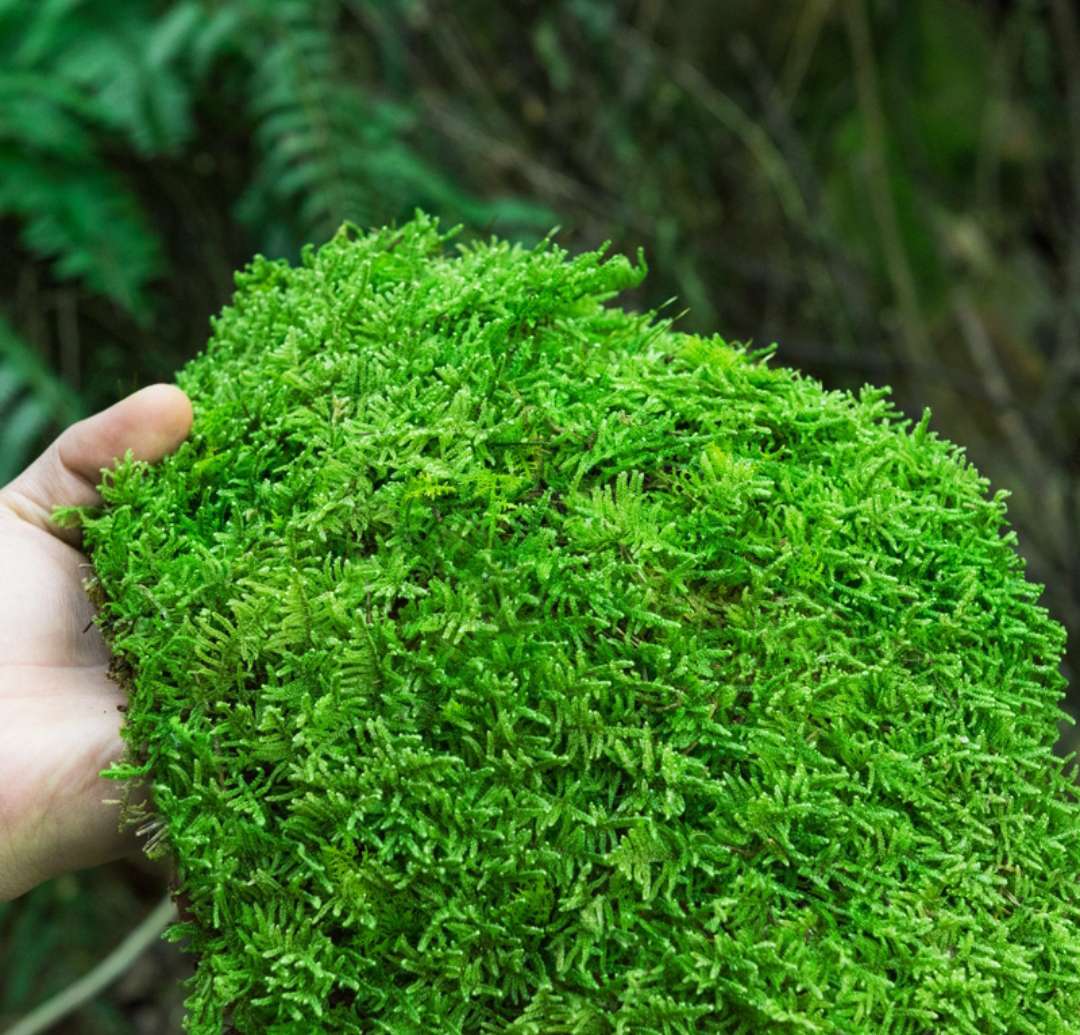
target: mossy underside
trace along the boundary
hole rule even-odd
[[[1005,506],[954,446],[900,418],[881,389],[837,394],[738,346],[676,333],[667,322],[605,304],[644,273],[625,260],[489,242],[451,249],[434,222],[423,218],[364,236],[345,229],[296,268],[258,258],[243,274],[205,352],[178,376],[197,410],[193,438],[157,468],[128,460],[106,479],[103,510],[84,517],[106,633],[132,684],[124,734],[132,755],[113,775],[150,778],[162,845],[174,855],[191,919],[176,928],[199,959],[189,1001],[191,1032],[595,1033],[764,1032],[1080,1032],[1080,810],[1071,776],[1051,752],[1060,716],[1062,631],[1037,603],[1005,523]]]

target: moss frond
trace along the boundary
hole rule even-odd
[[[100,621],[116,653],[131,666],[125,777],[146,768],[192,920],[178,929],[200,961],[189,999],[191,1033],[325,1032],[602,1033],[1080,1032],[1080,812],[1072,776],[1051,751],[1060,717],[1062,630],[1040,606],[1007,527],[1005,505],[954,446],[895,412],[882,389],[835,393],[740,346],[681,334],[665,322],[607,304],[644,274],[624,257],[568,256],[550,241],[528,251],[497,240],[454,247],[432,219],[417,219],[362,236],[346,229],[295,268],[258,257],[243,273],[205,351],[178,378],[196,404],[193,438],[157,468],[127,460],[104,485],[105,509],[86,520],[86,537],[105,602]]]

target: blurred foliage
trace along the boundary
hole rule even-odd
[[[256,252],[295,257],[305,240],[322,240],[342,218],[376,224],[422,206],[476,230],[533,240],[557,221],[567,247],[645,245],[652,272],[638,299],[643,306],[672,302],[683,329],[719,330],[731,339],[780,342],[778,358],[838,387],[890,383],[907,413],[931,405],[936,429],[959,443],[997,486],[1007,486],[1031,577],[1047,586],[1045,602],[1078,642],[1080,619],[1080,19],[1071,0],[589,0],[198,0],[92,3],[88,0],[0,0],[0,480],[16,470],[59,426],[151,379],[166,377],[206,339],[208,318],[230,294],[233,270]]]
[[[120,864],[85,873],[65,876],[41,886],[14,903],[0,903],[0,1030],[6,1030],[10,1022],[83,976],[115,948],[152,908],[160,893],[155,878],[132,866]],[[123,1035],[144,1031],[157,1035],[180,1030],[183,992],[179,986],[193,971],[189,961],[164,942],[141,959],[113,988],[110,994],[88,1004],[77,1016],[55,1027],[56,1033],[77,1032],[81,1035]]]
[[[77,394],[45,364],[37,352],[29,348],[0,315],[0,414],[5,415],[2,436],[3,449],[0,453],[0,485],[18,473],[26,456],[46,430],[72,422],[82,416],[82,403]]]

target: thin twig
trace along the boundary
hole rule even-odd
[[[790,105],[799,91],[818,44],[823,26],[832,9],[835,0],[814,0],[803,5],[788,50],[781,76],[781,91],[785,105]]]
[[[545,165],[510,141],[489,133],[461,114],[435,91],[421,91],[420,95],[433,127],[444,135],[485,155],[489,163],[515,170],[527,179],[531,187],[543,198],[551,198],[578,205],[595,217],[610,221],[614,216],[614,209],[605,199],[596,197],[579,182],[555,168]],[[641,227],[645,225],[638,221],[635,225]]]
[[[1077,300],[1080,296],[1080,67],[1080,30],[1071,4],[1065,0],[1053,0],[1051,7],[1066,88],[1066,106],[1070,145],[1070,188],[1069,207],[1071,211],[1067,226],[1068,237],[1065,266],[1066,283],[1063,295],[1057,340],[1046,377],[1044,390],[1038,404],[1043,412],[1054,414],[1066,393],[1072,390],[1075,378],[1080,369],[1080,319],[1077,312]]]
[[[5,1035],[38,1035],[51,1029],[53,1025],[97,996],[114,981],[124,974],[136,959],[158,939],[167,926],[176,919],[176,909],[170,896],[166,897],[131,933],[115,950],[84,976],[38,1007],[8,1029]]]
[[[669,66],[672,81],[686,94],[697,101],[705,111],[742,142],[759,166],[775,192],[785,216],[796,226],[805,227],[809,221],[806,204],[799,185],[788,166],[784,155],[766,131],[729,96],[712,85],[696,66],[687,61],[660,54],[653,41],[642,37],[635,29],[623,29],[617,33],[617,40],[637,55],[644,54],[652,60]]]
[[[961,287],[953,291],[953,307],[965,345],[995,408],[997,419],[1016,462],[1017,471],[1024,472],[1028,481],[1040,487],[1038,523],[1032,527],[1040,527],[1054,554],[1060,558],[1067,535],[1066,504],[1061,480],[1050,467],[1034,433],[1027,423],[1023,409],[1016,404],[1010,382],[976,308]]]
[[[823,297],[833,297],[837,304],[829,306],[834,334],[841,352],[856,352],[858,342],[865,339],[868,323],[863,291],[854,283],[853,272],[842,245],[834,237],[828,220],[815,215],[821,212],[824,192],[812,157],[799,131],[792,120],[789,99],[784,97],[781,88],[772,77],[768,65],[748,36],[738,36],[732,43],[732,54],[757,95],[768,131],[787,162],[794,180],[798,184],[808,211],[815,214],[800,231],[807,246],[800,242],[799,248],[806,266],[805,279],[813,284]],[[826,6],[831,6],[834,0],[826,0]]]
[[[864,0],[847,0],[845,7],[848,33],[853,59],[858,106],[864,122],[867,136],[867,185],[871,204],[880,235],[886,266],[899,309],[901,332],[900,341],[909,359],[924,364],[932,362],[933,357],[926,334],[913,272],[904,245],[891,188],[887,156],[885,119],[878,88],[877,67]]]
[[[956,288],[953,293],[953,307],[968,353],[979,372],[1020,469],[1033,474],[1045,468],[1044,458],[1034,435],[1028,427],[1014,398],[1009,379],[1003,368],[984,324],[971,300],[964,289]]]

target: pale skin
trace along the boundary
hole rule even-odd
[[[100,771],[124,753],[119,731],[125,694],[108,677],[109,651],[92,621],[93,609],[82,584],[88,572],[77,530],[58,527],[51,518],[54,507],[95,505],[101,472],[130,449],[136,458],[156,463],[187,437],[192,421],[191,403],[177,387],[157,384],[133,394],[112,407],[67,429],[30,467],[0,491],[0,877],[0,901],[13,899],[51,876],[122,857],[135,849],[133,833],[120,830],[117,785],[100,777]]]

